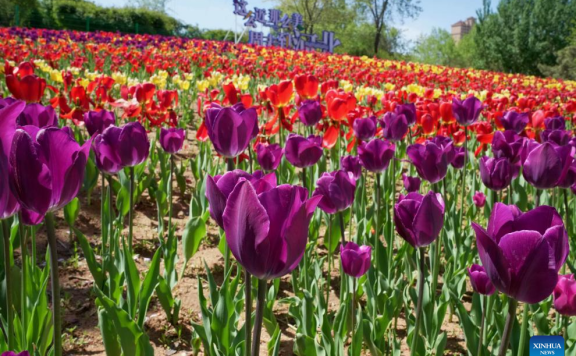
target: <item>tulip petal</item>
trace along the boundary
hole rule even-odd
[[[482,227],[475,223],[471,223],[476,234],[476,238],[479,257],[490,279],[497,289],[504,292],[507,292],[511,281],[511,273],[508,262],[496,243],[487,233]]]
[[[264,277],[267,271],[259,256],[263,256],[260,246],[267,236],[270,228],[270,221],[266,211],[259,201],[255,191],[251,184],[247,181],[240,181],[236,186],[228,198],[223,216],[223,223],[227,241],[231,251],[235,258],[253,275],[258,278]]]
[[[415,232],[418,246],[427,246],[435,240],[439,234],[443,226],[444,217],[443,213],[444,209],[438,201],[434,192],[430,191],[424,198],[414,218],[413,224],[413,228]]]
[[[221,191],[214,180],[210,175],[207,175],[206,184],[206,195],[208,199],[210,205],[209,209],[211,217],[215,220],[220,227],[223,228],[222,216],[226,207],[226,202],[227,198]]]
[[[528,256],[535,247],[540,244],[543,238],[542,235],[535,231],[516,231],[505,235],[501,239],[498,244],[499,247],[508,262],[510,267],[514,273],[518,273],[524,264]]]
[[[25,130],[18,129],[14,136],[10,157],[11,173],[11,188],[21,205],[40,214],[44,214],[49,210],[52,193],[52,181],[50,171],[45,163],[43,163],[32,138]]]
[[[531,304],[538,303],[551,295],[557,283],[558,275],[555,265],[554,256],[554,251],[551,249],[546,240],[542,239],[532,250],[526,258],[527,263],[524,263],[514,279],[514,287],[512,285],[513,297],[519,301]]]

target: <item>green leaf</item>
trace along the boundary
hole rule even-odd
[[[96,260],[94,252],[84,234],[78,230],[79,229],[74,228],[74,232],[78,239],[89,269],[95,281],[96,285],[103,286],[104,278],[102,267]]]
[[[141,287],[139,295],[140,295],[138,317],[138,326],[143,329],[145,319],[147,310],[152,296],[159,282],[160,266],[162,252],[159,248],[154,255],[143,283]]]
[[[64,216],[67,223],[71,228],[75,225],[75,221],[78,217],[80,209],[79,199],[76,197],[65,206],[63,210],[64,210]]]
[[[114,325],[108,316],[106,310],[103,308],[99,308],[98,313],[98,317],[99,321],[98,325],[101,332],[106,353],[107,356],[122,356],[122,350],[118,340],[118,335],[114,329]]]
[[[123,355],[146,356],[154,356],[154,351],[148,337],[137,325],[128,314],[127,312],[120,308],[111,300],[102,293],[98,286],[94,287],[98,299],[106,311],[106,312],[114,324],[114,328],[120,340]]]
[[[204,220],[199,216],[189,218],[183,233],[182,239],[184,258],[181,275],[184,271],[188,262],[194,255],[198,250],[201,242],[205,237],[207,232],[206,229],[206,225]]]
[[[123,238],[123,250],[121,254],[123,261],[124,275],[125,275],[128,300],[128,308],[129,314],[132,318],[135,315],[140,287],[140,279],[137,267],[134,261],[133,256],[129,249],[127,248],[125,240]]]

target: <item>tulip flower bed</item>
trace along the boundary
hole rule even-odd
[[[576,355],[576,330],[570,320],[576,313],[574,258],[569,237],[575,236],[573,214],[576,208],[576,140],[574,133],[576,82],[374,59],[157,36],[4,28],[0,30],[0,216],[3,260],[0,269],[0,351],[5,355],[147,355],[180,354],[229,355],[528,355],[528,339],[534,335],[563,335],[568,355]]]

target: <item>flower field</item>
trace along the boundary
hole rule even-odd
[[[387,60],[171,37],[13,28],[0,28],[0,230],[3,261],[0,267],[0,351],[8,355],[307,355],[528,355],[531,335],[563,335],[567,355],[576,355],[576,287],[573,245],[576,184],[576,82]]]

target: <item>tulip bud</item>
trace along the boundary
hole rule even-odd
[[[359,246],[353,242],[347,242],[345,246],[340,246],[341,259],[343,272],[348,275],[357,278],[362,276],[369,270],[371,263],[371,246]]]
[[[568,275],[560,275],[557,283],[554,289],[553,294],[554,302],[554,307],[560,314],[568,316],[576,316],[576,282],[572,273]]]
[[[410,193],[405,196],[400,195],[398,202],[394,208],[394,221],[396,230],[401,237],[412,246],[416,248],[427,246],[433,242],[438,236],[443,226],[444,220],[444,202],[440,194],[430,191],[424,196],[417,193]]]
[[[482,208],[484,207],[486,202],[486,198],[485,194],[477,190],[473,197],[473,202],[477,208]]]
[[[480,114],[483,108],[482,102],[474,96],[466,98],[463,102],[456,98],[453,98],[452,108],[453,110],[453,115],[458,123],[464,126],[468,126],[474,123],[478,120]]]
[[[418,192],[420,188],[421,184],[421,182],[420,178],[407,176],[406,174],[402,174],[402,178],[404,186],[404,187],[408,193],[414,192]]]
[[[480,266],[474,263],[468,270],[469,275],[471,284],[475,292],[484,295],[491,295],[495,292],[495,288],[485,271],[484,267]]]
[[[168,129],[162,128],[160,134],[160,145],[164,151],[170,154],[175,154],[181,150],[186,136],[184,129],[174,128],[170,128]]]
[[[375,116],[371,116],[367,118],[359,119],[354,120],[353,124],[353,128],[354,134],[358,140],[367,141],[374,137],[376,133],[377,125],[376,118]]]
[[[259,143],[256,147],[257,160],[262,169],[266,171],[271,171],[276,170],[280,163],[284,154],[284,149],[277,144],[266,145]]]

